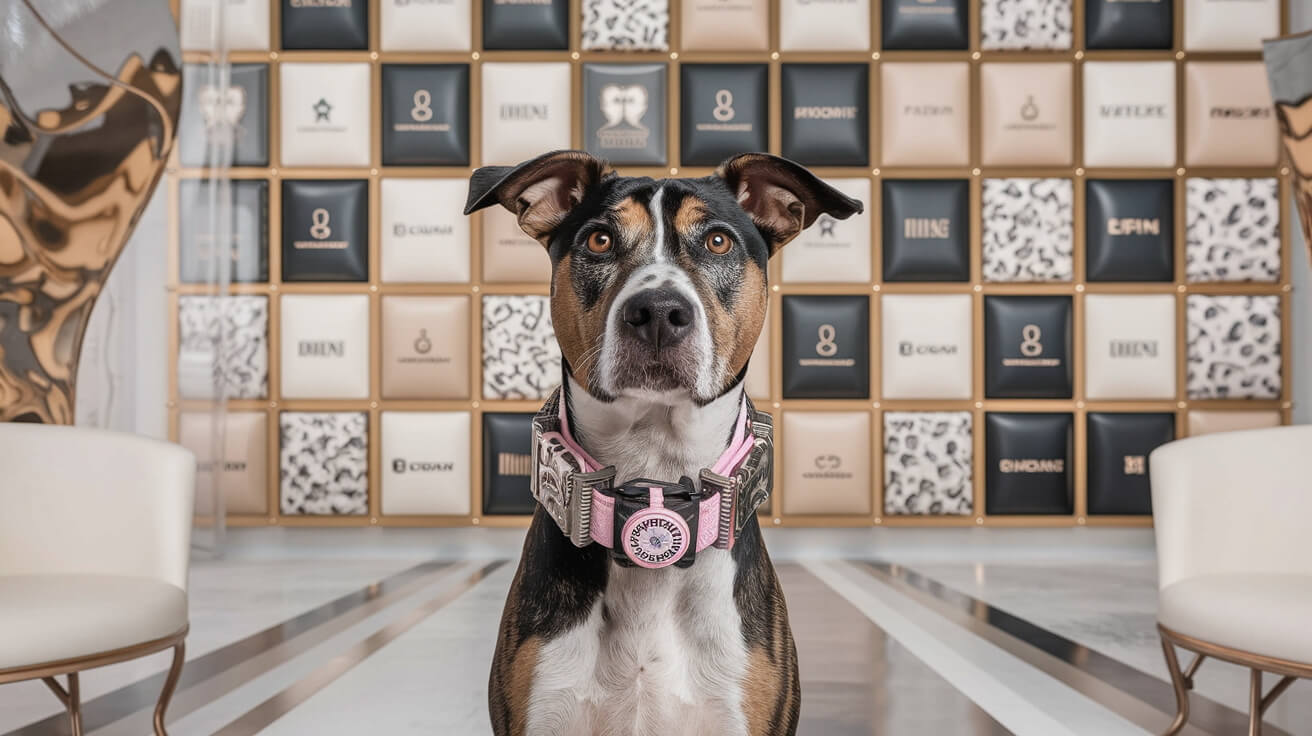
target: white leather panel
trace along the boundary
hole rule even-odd
[[[981,159],[984,165],[1010,166],[1068,166],[1073,160],[1073,67],[1068,63],[985,63],[980,66],[981,122]]]
[[[1280,0],[1185,0],[1184,15],[1184,47],[1190,51],[1261,51],[1261,40],[1279,36]]]
[[[389,515],[466,515],[470,513],[470,415],[466,412],[383,412],[381,416],[382,512]]]
[[[482,155],[484,164],[516,164],[552,150],[571,148],[570,66],[566,63],[485,63],[482,68]]]
[[[1191,62],[1185,65],[1186,109],[1185,166],[1238,166],[1274,168],[1279,156],[1278,131],[1266,67],[1261,61],[1245,62]]]
[[[367,63],[282,63],[281,68],[281,162],[283,166],[368,166],[370,162],[371,128],[371,68]]]
[[[1206,434],[1275,427],[1281,425],[1281,416],[1279,410],[1241,410],[1237,411],[1217,410],[1196,410],[1188,412],[1188,436],[1198,436]]]
[[[882,396],[887,399],[969,399],[972,395],[972,311],[970,295],[889,295],[882,296]]]
[[[870,47],[870,10],[871,0],[827,0],[821,3],[810,0],[779,0],[780,22],[780,49],[786,51],[864,51]]]
[[[887,63],[882,65],[882,157],[886,166],[964,166],[969,162],[970,118],[969,65],[961,63]]]
[[[791,282],[869,282],[871,278],[870,217],[871,207],[871,187],[869,178],[856,179],[827,179],[828,183],[843,193],[860,201],[865,205],[863,212],[841,220],[822,214],[811,227],[805,230],[782,250],[782,280]]]
[[[369,395],[369,297],[365,295],[298,295],[284,295],[281,300],[281,395],[286,398],[362,399]]]
[[[1085,296],[1085,322],[1086,398],[1095,400],[1174,399],[1176,391],[1176,298],[1171,295],[1117,295],[1099,294]]]
[[[467,179],[445,178],[441,179],[388,178],[381,182],[382,231],[381,236],[381,280],[385,282],[465,282],[470,280],[470,220],[462,212],[468,185]]]
[[[770,350],[770,317],[767,312],[761,332],[754,347],[745,378],[745,387],[750,397],[760,400],[768,399],[771,395],[771,388],[770,381],[772,360]]]
[[[866,412],[794,412],[784,412],[782,420],[783,435],[781,444],[784,464],[782,509],[789,514],[867,514],[871,512],[872,498],[870,415]]]
[[[471,7],[472,0],[442,0],[438,2],[415,2],[411,0],[380,0],[380,40],[382,49],[388,51],[466,51],[470,49]]]
[[[1155,62],[1085,62],[1084,67],[1084,162],[1090,167],[1174,167],[1176,156],[1175,133],[1176,124],[1175,63],[1170,61]]]
[[[181,0],[180,40],[182,49],[202,51],[212,50],[211,37],[218,38],[214,32],[212,20],[216,11],[216,3],[223,2],[223,36],[228,50],[268,50],[270,46],[270,0]]]

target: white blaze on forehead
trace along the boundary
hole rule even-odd
[[[661,263],[666,261],[664,250],[664,221],[662,209],[663,201],[663,185],[657,188],[650,201],[648,208],[654,223],[654,241],[652,250],[654,262]]]

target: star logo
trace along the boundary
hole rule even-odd
[[[316,115],[315,122],[326,121],[330,121],[330,114],[333,107],[324,99],[322,98],[312,107]]]

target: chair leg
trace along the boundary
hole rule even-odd
[[[1263,705],[1262,679],[1263,675],[1262,670],[1252,669],[1250,683],[1250,717],[1249,736],[1261,736],[1262,725]]]
[[[1182,730],[1189,717],[1189,682],[1181,670],[1176,650],[1172,643],[1163,638],[1162,645],[1166,661],[1171,677],[1177,703],[1178,711],[1176,717],[1162,736],[1174,736]]]
[[[165,713],[178,682],[185,660],[185,641],[178,643],[174,648],[173,661],[155,710],[153,723],[155,736],[167,736],[165,725]]]
[[[68,674],[68,686],[66,690],[54,677],[43,677],[42,681],[60,701],[65,707],[70,719],[70,728],[72,736],[82,736],[82,729],[80,707],[80,683],[78,673],[74,672]]]

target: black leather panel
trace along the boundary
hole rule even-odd
[[[283,49],[329,49],[360,50],[367,49],[369,44],[369,25],[368,0],[338,0],[320,5],[299,0],[283,0],[281,21]]]
[[[666,143],[666,66],[662,64],[585,64],[583,68],[584,148],[589,152],[612,163],[624,165],[663,165],[667,162]]]
[[[1071,336],[1071,296],[987,296],[985,300],[986,394],[987,398],[1068,398],[1072,397]]]
[[[768,72],[765,64],[683,64],[681,68],[681,161],[683,165],[700,166],[715,166],[731,155],[768,150]]]
[[[1173,242],[1174,236],[1173,182],[1169,180],[1088,180],[1086,191],[1086,271],[1088,281],[1158,282],[1174,280]]]
[[[368,279],[368,182],[361,180],[289,180],[283,182],[282,198],[282,276],[284,281],[363,281]]]
[[[535,503],[530,490],[531,462],[532,413],[485,413],[483,419],[483,513],[488,515],[529,514],[534,513]]]
[[[866,296],[847,295],[805,296],[791,295],[782,299],[783,357],[783,398],[869,398],[869,300]]]
[[[806,165],[825,166],[866,166],[869,162],[869,66],[865,64],[783,64],[782,69],[782,156]]]
[[[969,182],[965,180],[886,180],[883,184],[883,231],[882,244],[884,281],[901,281],[963,282],[970,280],[969,243],[970,235],[969,212]]]
[[[263,64],[235,64],[230,67],[230,87],[224,92],[207,82],[206,66],[202,64],[185,64],[184,69],[184,102],[179,125],[178,147],[181,163],[185,166],[205,166],[208,144],[224,142],[215,137],[224,119],[232,121],[232,166],[268,166],[268,120],[269,116],[268,67]]]
[[[483,47],[488,50],[567,50],[569,41],[569,0],[526,1],[483,0]]]
[[[986,418],[986,511],[991,515],[1024,514],[1073,514],[1072,452],[1073,440],[1073,420],[1071,414],[987,413]]]
[[[1173,0],[1086,0],[1086,47],[1092,49],[1169,49],[1172,45],[1173,15]]]
[[[433,64],[429,65],[384,65],[382,72],[382,163],[386,165],[468,166],[470,145],[469,126],[469,66],[464,64]]]
[[[1088,443],[1088,514],[1147,515],[1152,513],[1148,457],[1153,450],[1175,438],[1174,415],[1169,413],[1089,413],[1087,417]]]
[[[968,44],[967,30],[968,14],[967,0],[884,0],[882,4],[882,18],[883,48],[891,50],[965,50]]]
[[[212,192],[201,180],[185,179],[180,182],[179,195],[179,258],[180,280],[185,283],[203,283],[219,279],[215,269],[225,264],[230,265],[229,282],[260,282],[268,280],[268,183],[264,180],[230,180],[233,215],[230,227],[231,239],[224,256],[217,263],[213,261],[214,238],[210,231],[209,200]]]

